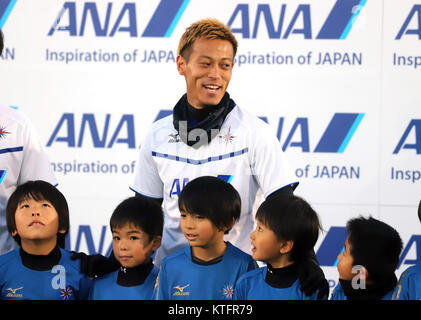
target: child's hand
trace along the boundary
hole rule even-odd
[[[104,274],[112,272],[118,269],[120,266],[119,262],[114,258],[113,251],[108,258],[101,255],[100,254],[88,255],[82,252],[78,253],[72,251],[73,254],[71,258],[72,260],[81,259],[80,272],[87,275],[92,279],[96,277],[103,276]]]

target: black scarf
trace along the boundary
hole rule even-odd
[[[342,288],[348,300],[379,300],[381,299],[396,286],[397,280],[396,276],[393,274],[392,276],[382,281],[379,281],[375,283],[370,284],[366,284],[366,289],[359,288],[361,289],[356,289],[352,288],[352,281],[339,279]]]
[[[209,143],[218,133],[227,115],[235,105],[234,101],[230,97],[227,91],[218,105],[212,107],[211,111],[202,119],[197,122],[188,111],[188,107],[187,94],[184,94],[174,107],[173,112],[173,123],[174,127],[178,132],[180,139],[189,146],[196,148]],[[192,132],[194,129],[203,129],[198,131]]]
[[[121,267],[118,273],[117,280],[117,284],[122,286],[127,287],[137,286],[143,284],[145,280],[150,273],[154,266],[152,260],[150,260],[149,263],[144,264],[131,268]]]
[[[57,245],[49,254],[45,255],[36,255],[30,254],[25,251],[20,247],[19,253],[21,257],[22,263],[24,266],[32,270],[41,271],[51,270],[54,266],[58,264],[61,258],[61,254],[60,250]]]

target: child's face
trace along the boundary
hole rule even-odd
[[[353,257],[351,254],[351,247],[347,237],[345,244],[345,249],[342,253],[338,255],[338,262],[337,267],[339,275],[339,278],[345,280],[351,280],[357,275],[353,273],[352,274],[352,269],[354,261]]]
[[[15,213],[15,219],[16,229],[12,234],[13,236],[17,234],[19,235],[22,241],[29,240],[47,240],[56,241],[56,238],[59,226],[58,213],[52,204],[46,200],[37,201],[31,198],[29,198],[19,203]]]
[[[278,240],[274,232],[260,221],[257,219],[257,225],[255,230],[249,235],[252,240],[252,256],[254,260],[263,261],[270,264],[274,266],[279,259],[281,255],[280,249],[282,246],[282,242]]]
[[[196,214],[191,214],[187,212],[180,211],[181,216],[180,220],[180,224],[181,230],[191,246],[194,247],[206,247],[211,246],[221,238],[222,240],[224,232],[217,229],[210,219],[208,219]]]
[[[132,268],[148,262],[153,252],[157,247],[156,239],[151,240],[148,234],[147,234],[141,229],[130,224],[127,224],[119,228],[115,228],[112,230],[113,242],[113,249],[114,255],[123,267]]]

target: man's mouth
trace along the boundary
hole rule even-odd
[[[222,88],[221,86],[215,85],[203,85],[204,88],[208,90],[215,91],[216,91]]]
[[[37,220],[32,221],[29,225],[30,226],[44,226],[44,225],[41,221]]]

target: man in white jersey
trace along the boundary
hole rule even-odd
[[[225,239],[246,252],[250,252],[251,245],[249,236],[254,227],[253,208],[258,190],[266,197],[275,192],[292,193],[298,184],[287,164],[278,141],[266,123],[235,104],[226,91],[231,78],[234,59],[237,49],[237,41],[229,28],[215,19],[205,19],[192,24],[182,36],[178,46],[177,67],[179,74],[185,77],[187,91],[174,107],[173,114],[157,121],[153,124],[142,144],[139,155],[134,182],[131,188],[136,194],[163,201],[165,219],[162,243],[156,254],[155,263],[159,265],[164,257],[187,244],[180,228],[180,213],[178,207],[178,196],[185,184],[197,177],[207,175],[216,176],[232,184],[241,195],[242,207],[240,218]],[[317,264],[313,264],[320,276],[321,269]],[[326,282],[323,275],[323,287]]]
[[[25,115],[18,111],[6,106],[0,106],[0,254],[8,252],[16,248],[17,244],[9,234],[7,229],[5,216],[7,201],[17,186],[29,180],[44,180],[54,185],[58,185],[56,179],[50,165],[47,155],[41,142],[37,134],[29,120]],[[3,35],[0,29],[0,56],[3,49]]]

